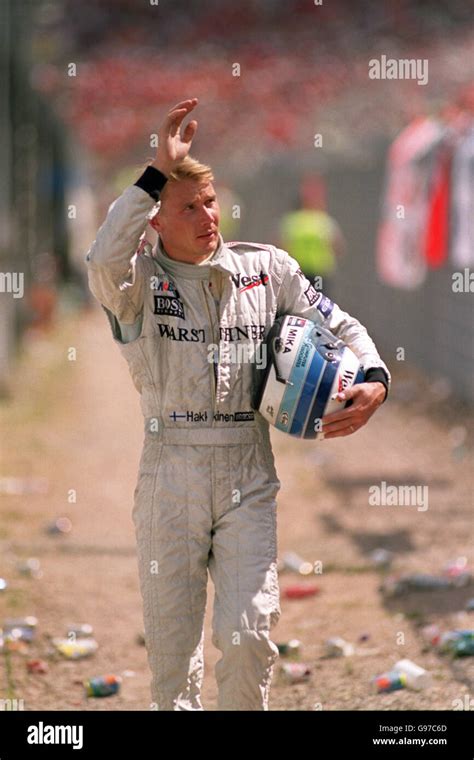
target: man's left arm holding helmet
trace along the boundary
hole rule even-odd
[[[358,320],[342,310],[321,292],[316,291],[303,274],[297,261],[281,249],[275,249],[281,264],[281,286],[278,301],[278,314],[290,314],[311,320],[325,327],[345,342],[357,356],[365,372],[365,381],[337,394],[336,399],[342,403],[352,399],[351,405],[322,418],[324,439],[349,435],[364,426],[387,397],[391,381],[390,372],[380,356],[374,343],[368,334],[366,329]]]

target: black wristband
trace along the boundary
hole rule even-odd
[[[380,366],[375,368],[369,368],[365,373],[364,382],[379,382],[383,384],[386,390],[384,401],[385,401],[388,395],[388,387],[389,389],[388,379],[384,370]]]
[[[155,201],[158,201],[160,193],[168,179],[161,171],[152,166],[148,166],[138,180],[133,184],[148,193]]]

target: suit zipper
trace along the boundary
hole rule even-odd
[[[214,418],[214,416],[216,409],[216,390],[217,378],[218,366],[213,360],[212,365],[210,362],[211,372],[211,383],[212,409],[212,414]],[[202,287],[204,292],[204,300],[206,309],[208,314],[210,326],[212,331],[213,343],[219,347],[219,343],[216,339],[214,331],[214,327],[212,317],[209,308],[206,291],[206,286],[204,282],[201,282]]]

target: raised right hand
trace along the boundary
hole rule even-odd
[[[188,123],[182,136],[180,130],[184,117],[194,109],[198,102],[197,97],[180,102],[169,111],[158,132],[158,146],[155,161],[151,164],[167,176],[173,169],[189,152],[191,147],[192,141],[197,129],[197,121],[193,120]]]

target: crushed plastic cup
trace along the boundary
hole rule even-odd
[[[0,592],[5,591],[8,587],[8,583],[5,578],[0,578]]]
[[[395,664],[392,670],[405,676],[406,680],[406,684],[408,688],[418,691],[428,688],[432,685],[432,678],[430,673],[420,666],[408,659],[402,659]]]

